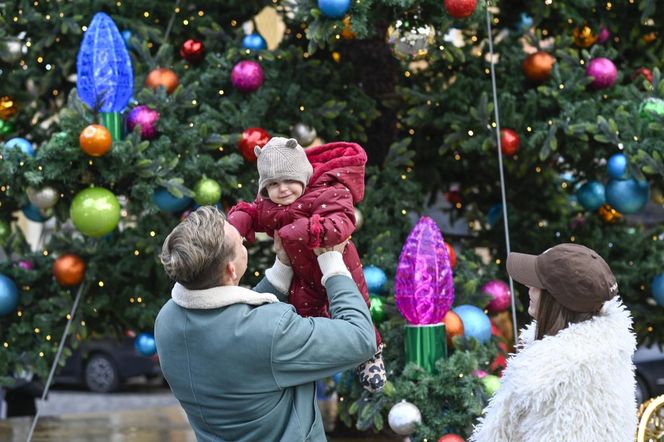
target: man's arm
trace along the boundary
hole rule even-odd
[[[331,318],[303,318],[291,309],[283,313],[273,334],[272,345],[272,369],[277,384],[282,388],[307,383],[356,366],[374,355],[376,351],[376,340],[368,308],[355,283],[350,277],[340,252],[329,252],[319,256],[319,264],[323,273],[323,279],[329,299]]]

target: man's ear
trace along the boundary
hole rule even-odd
[[[236,269],[233,263],[231,262],[227,262],[224,267],[224,271],[223,269],[224,274],[223,276],[224,282],[229,281],[235,281],[237,274]]]

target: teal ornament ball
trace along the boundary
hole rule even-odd
[[[622,214],[633,214],[642,210],[648,201],[650,192],[648,182],[644,181],[639,181],[633,178],[625,180],[610,179],[606,187],[606,202]]]
[[[194,199],[196,203],[202,206],[207,205],[214,205],[218,203],[221,197],[221,186],[214,180],[207,178],[203,178],[197,182],[193,190],[195,194]]]
[[[664,273],[661,273],[652,280],[651,287],[651,293],[653,297],[660,306],[664,306]]]
[[[374,323],[375,324],[379,324],[383,321],[385,314],[383,302],[382,298],[374,295],[370,295],[370,311],[371,317]]]
[[[627,168],[628,164],[627,157],[622,153],[617,153],[608,158],[607,165],[607,172],[611,178],[619,179],[623,179],[627,178]]]
[[[483,310],[473,305],[462,305],[452,309],[462,320],[464,328],[464,336],[477,339],[483,345],[491,339],[491,324],[490,320]]]
[[[576,192],[577,201],[587,210],[592,211],[599,209],[606,202],[605,193],[605,188],[603,184],[594,180],[590,180],[580,186]]]
[[[384,271],[377,267],[372,265],[368,265],[363,268],[364,277],[366,281],[369,293],[377,294],[381,294],[385,292],[385,286],[387,281],[387,277]]]
[[[85,235],[97,238],[105,235],[113,231],[119,223],[121,210],[120,205],[115,195],[109,190],[102,188],[88,188],[78,193],[74,198],[70,207],[70,216],[76,228]]]
[[[652,97],[647,99],[642,102],[639,109],[639,113],[641,118],[648,122],[661,121],[664,119],[664,99]]]
[[[0,316],[6,316],[15,310],[18,304],[18,290],[16,285],[12,279],[4,275],[0,274]]]
[[[191,204],[192,200],[190,197],[184,195],[179,198],[173,195],[164,188],[159,188],[154,192],[152,197],[153,201],[159,208],[161,210],[165,212],[180,212],[187,208]]]
[[[52,216],[52,211],[43,211],[39,209],[39,208],[32,204],[27,204],[22,207],[22,211],[25,217],[32,221],[36,222],[41,223],[45,221]]]

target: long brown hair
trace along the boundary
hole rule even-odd
[[[573,323],[580,323],[593,317],[598,313],[587,313],[575,312],[567,308],[561,304],[547,291],[542,288],[538,303],[536,317],[537,323],[535,339],[539,340],[546,336],[551,336],[555,335],[561,330]]]

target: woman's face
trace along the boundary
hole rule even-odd
[[[528,314],[532,317],[536,319],[537,310],[541,293],[541,289],[532,287],[529,288],[530,303],[528,309]]]

